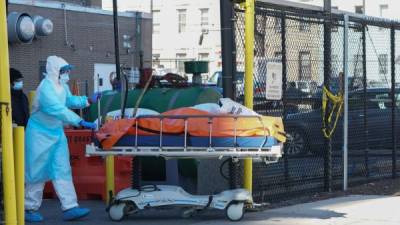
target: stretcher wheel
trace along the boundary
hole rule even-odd
[[[230,203],[226,209],[226,215],[229,220],[234,221],[239,221],[243,218],[244,214],[244,203]]]
[[[126,214],[125,213],[126,205],[127,207],[126,203],[121,203],[113,205],[112,205],[109,210],[109,218],[113,221],[120,221],[124,218]]]

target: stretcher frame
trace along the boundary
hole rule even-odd
[[[268,163],[272,163],[277,162],[282,155],[283,144],[278,142],[276,145],[270,146],[264,146],[268,138],[267,132],[261,116],[251,115],[149,115],[147,116],[140,116],[136,118],[137,120],[144,119],[159,119],[160,123],[160,130],[158,134],[159,140],[157,144],[153,146],[144,146],[138,145],[138,140],[141,135],[138,135],[139,123],[136,123],[135,142],[133,146],[115,146],[108,150],[104,150],[92,143],[86,146],[86,156],[107,156],[111,155],[130,156],[151,156],[169,158],[222,158],[227,157],[239,159],[247,158],[260,159]],[[259,147],[254,147],[238,146],[237,124],[238,118],[257,118],[262,125],[264,132],[264,140]],[[232,118],[234,122],[234,147],[217,147],[213,146],[212,126],[214,118]],[[203,119],[208,118],[208,146],[202,147],[192,146],[188,146],[188,120],[198,118]],[[183,133],[184,142],[183,146],[164,146],[163,139],[165,135],[163,129],[163,123],[164,119],[173,119],[184,120],[184,135]]]

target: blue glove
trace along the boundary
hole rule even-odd
[[[94,130],[98,127],[97,126],[95,123],[89,122],[83,120],[78,124],[81,126],[85,128]]]
[[[100,99],[102,95],[101,92],[97,92],[95,93],[89,98],[89,102],[92,104],[93,104],[97,103],[99,99]]]

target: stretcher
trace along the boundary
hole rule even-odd
[[[153,156],[169,158],[232,158],[236,159],[247,158],[259,159],[267,163],[277,162],[282,155],[282,146],[286,139],[281,118],[267,117],[254,115],[210,114],[204,111],[186,108],[182,108],[164,113],[160,115],[145,116],[129,119],[122,119],[106,123],[96,135],[96,140],[85,148],[87,155],[100,155]],[[111,220],[119,221],[129,215],[148,209],[161,209],[171,207],[179,207],[183,209],[182,214],[185,218],[211,208],[225,211],[228,219],[234,221],[239,221],[243,218],[245,204],[253,204],[251,193],[243,189],[228,190],[215,195],[204,196],[187,194],[180,186],[162,185],[155,185],[138,188],[128,188],[121,191],[116,196],[112,196],[107,211]]]
[[[229,114],[219,115],[212,115],[196,110],[189,110],[191,114],[182,114],[182,109],[174,112],[159,115],[143,116],[132,119],[127,119],[114,122],[114,126],[111,130],[103,129],[103,133],[97,134],[97,140],[86,146],[86,151],[87,155],[98,155],[102,156],[111,155],[144,156],[153,156],[169,158],[221,158],[228,157],[240,159],[245,158],[261,159],[267,162],[276,162],[282,155],[282,147],[285,139],[282,125],[269,122],[271,118],[266,118],[262,116],[233,115]],[[121,125],[121,129],[113,130]]]

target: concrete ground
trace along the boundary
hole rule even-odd
[[[261,212],[253,213],[247,213],[242,221],[234,224],[259,225],[346,225],[396,225],[400,224],[400,213],[398,213],[398,207],[400,204],[400,197],[377,196],[373,195],[365,196],[355,195],[314,202],[269,210]],[[126,225],[124,224],[147,225],[174,225],[185,224],[208,225],[214,224],[223,225],[232,223],[225,219],[223,212],[214,211],[199,215],[191,219],[181,219],[179,210],[149,211],[145,213],[132,216],[119,223],[110,221],[104,209],[105,207],[103,203],[94,201],[81,202],[81,205],[93,209],[89,217],[83,220],[70,223],[62,222],[61,217],[61,212],[57,201],[53,200],[45,200],[41,210],[46,220],[44,224],[48,225],[61,224],[79,224],[92,225],[115,224]]]

